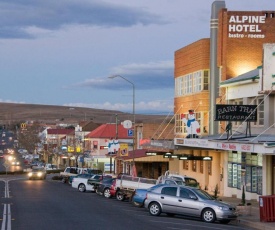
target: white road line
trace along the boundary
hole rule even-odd
[[[9,181],[5,181],[5,198],[9,198],[10,197],[9,194]]]
[[[8,205],[8,209],[7,222],[8,220],[7,225],[7,230],[11,230],[11,207],[9,203]]]
[[[6,224],[6,208],[7,204],[4,204],[3,216],[2,220],[3,218],[1,230],[5,230]]]
[[[2,221],[1,230],[11,230],[11,208],[10,204],[4,204],[3,215]],[[5,188],[4,192],[5,194],[5,198],[10,198],[9,184],[9,180],[0,180],[5,182]]]
[[[10,204],[4,204],[3,216],[2,227],[1,225],[1,230],[11,230],[11,211]]]

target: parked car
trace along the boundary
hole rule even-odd
[[[87,179],[88,178],[73,178],[72,182],[72,186],[73,188],[77,188],[80,192],[91,191],[91,192],[95,192],[98,185],[101,180],[106,177],[111,177],[109,176],[97,175],[93,175],[93,176]]]
[[[93,185],[94,187],[94,191],[96,191],[99,185],[103,179],[112,179],[112,176],[110,175],[95,175],[88,180],[88,184]]]
[[[48,170],[54,170],[58,169],[57,165],[48,163],[45,165],[45,169]]]
[[[96,176],[97,175],[94,175],[90,178],[83,178],[77,177],[73,178],[72,182],[72,186],[73,188],[77,188],[79,190],[77,191],[83,192],[90,191],[94,192],[95,191],[95,187],[94,185],[89,183],[89,179],[90,179]]]
[[[42,168],[37,167],[33,167],[31,171],[28,174],[28,176],[29,180],[34,179],[44,179],[45,181],[46,177],[46,171],[45,169],[41,167]]]
[[[161,183],[158,184],[148,189],[136,189],[132,198],[132,202],[134,206],[141,207],[145,206],[144,205],[144,202],[146,198],[147,192],[153,191],[155,189],[161,186],[166,185],[184,185],[184,182],[182,180],[178,180],[166,179],[164,180],[162,180]]]
[[[149,211],[150,214],[154,216],[158,216],[162,213],[166,213],[167,215],[172,216],[176,214],[201,218],[205,222],[211,223],[217,220],[222,223],[226,224],[233,220],[237,220],[237,214],[236,207],[226,203],[216,200],[209,194],[203,190],[193,187],[177,185],[167,185],[156,188],[152,191],[148,191],[145,202],[145,206]]]
[[[110,187],[110,194],[112,197],[116,196],[116,180],[113,180],[113,181]]]
[[[112,184],[115,179],[116,178],[112,178],[108,177],[99,182],[98,186],[97,187],[96,191],[99,195],[103,195],[106,198],[111,198],[112,196],[111,192],[110,194],[110,189]]]
[[[69,179],[68,183],[71,184],[72,184],[73,178],[84,178],[88,179],[92,177],[94,174],[90,174],[84,173],[83,174],[79,174],[74,176],[70,176]]]

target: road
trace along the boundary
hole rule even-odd
[[[224,225],[218,223],[208,224],[196,219],[190,219],[179,216],[173,217],[168,217],[164,214],[159,217],[150,216],[146,209],[134,207],[130,202],[126,201],[122,202],[114,199],[107,199],[92,192],[81,193],[67,184],[63,184],[58,181],[51,180],[49,174],[46,180],[27,180],[26,176],[22,175],[11,176],[0,176],[1,207],[0,210],[0,219],[2,217],[1,230],[73,230],[77,229],[86,230],[149,230],[157,229],[160,230],[176,230],[183,229],[187,230],[192,229],[208,230],[212,229],[217,230],[223,230],[227,229],[234,230],[247,229],[237,225],[237,222]]]

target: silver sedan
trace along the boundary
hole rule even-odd
[[[205,222],[211,223],[217,220],[225,224],[229,223],[231,220],[235,220],[237,217],[236,207],[226,203],[216,200],[210,195],[206,192],[200,189],[192,187],[176,185],[168,185],[161,187],[159,187],[151,191],[147,192],[147,196],[145,202],[145,206],[149,211],[150,215],[157,216],[163,212],[170,216],[177,214],[187,216],[197,217],[201,218]]]

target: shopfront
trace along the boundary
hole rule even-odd
[[[263,188],[262,179],[262,155],[257,153],[249,153],[233,151],[228,151],[227,177],[227,186],[230,188],[234,188],[241,191],[244,184],[245,188],[246,193],[253,193],[258,195],[262,195]],[[235,191],[237,195],[237,192],[239,191]],[[234,193],[234,190],[231,191]]]

